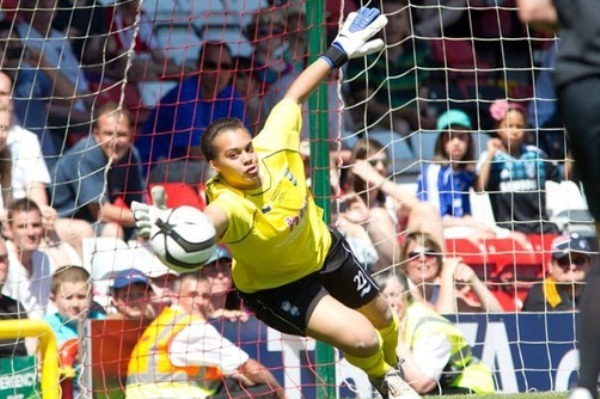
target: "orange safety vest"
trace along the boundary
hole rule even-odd
[[[186,392],[190,387],[202,393],[200,396],[208,396],[214,394],[221,383],[222,374],[220,369],[216,367],[193,366],[181,367],[172,364],[169,357],[171,343],[178,333],[195,321],[203,321],[200,317],[167,307],[160,314],[146,329],[138,341],[132,352],[128,367],[127,384],[128,392],[130,387],[153,386],[158,390],[162,387],[168,387],[169,392],[178,387],[185,388]]]

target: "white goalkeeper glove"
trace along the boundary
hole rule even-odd
[[[165,191],[163,186],[156,186],[152,188],[151,193],[153,205],[146,204],[135,201],[131,202],[131,209],[134,217],[138,235],[145,238],[149,238],[151,229],[154,225],[158,217],[167,210],[165,202]]]
[[[384,47],[384,43],[382,39],[369,40],[383,29],[387,23],[387,18],[376,8],[361,7],[357,12],[350,13],[330,48],[326,51],[323,57],[330,65],[333,68],[339,68],[350,59],[364,56],[379,51]]]

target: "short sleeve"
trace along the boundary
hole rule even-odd
[[[427,376],[439,382],[443,371],[450,358],[451,352],[450,344],[447,338],[442,334],[433,331],[429,334],[422,334],[420,339],[411,349],[413,355],[422,373]]]
[[[269,116],[262,131],[254,140],[255,149],[269,151],[284,149],[290,149],[298,152],[300,141],[300,132],[302,127],[301,106],[293,100],[287,99],[283,99],[274,107]]]

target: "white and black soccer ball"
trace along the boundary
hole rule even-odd
[[[150,243],[157,256],[168,266],[177,272],[182,273],[193,271],[199,269],[209,260],[216,249],[215,240],[216,232],[213,225],[203,212],[191,206],[181,206],[164,212],[158,217],[150,232]]]

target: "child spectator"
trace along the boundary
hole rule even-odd
[[[550,275],[545,278],[543,282],[533,285],[530,289],[523,305],[522,311],[576,311],[579,307],[579,301],[583,290],[586,278],[591,268],[592,262],[590,246],[586,238],[577,233],[573,232],[567,235],[560,236],[554,239],[551,246],[552,254],[550,268]]]
[[[416,392],[423,395],[460,394],[492,394],[495,390],[494,379],[489,368],[472,354],[472,350],[461,330],[447,319],[411,296],[405,276],[386,273],[376,277],[382,293],[387,299],[398,318],[402,327],[399,331],[399,343],[397,349],[398,356],[403,359],[402,368],[406,380]]]
[[[476,177],[475,172],[475,149],[471,121],[467,114],[459,110],[449,110],[438,118],[437,129],[440,133],[436,142],[433,162],[426,163],[418,179],[417,197],[422,201],[429,201],[440,213],[446,234],[449,228],[467,228],[466,235],[483,239],[495,236],[494,230],[472,218],[469,191],[474,185]]]
[[[496,100],[490,107],[491,116],[497,123],[497,137],[490,138],[486,151],[481,155],[477,165],[477,180],[475,186],[478,192],[488,191],[496,223],[500,226],[527,234],[544,233],[558,233],[558,227],[548,221],[544,191],[546,180],[560,181],[562,172],[555,162],[548,160],[545,153],[536,146],[525,144],[526,124],[526,111],[521,105],[503,100]]]
[[[49,323],[55,333],[59,347],[68,340],[73,338],[78,339],[83,338],[79,330],[82,326],[78,324],[87,318],[94,319],[105,319],[104,312],[92,306],[90,275],[88,271],[82,267],[78,266],[68,265],[59,268],[52,274],[50,299],[53,301],[56,307],[56,312],[51,312],[46,315],[44,319]]]
[[[67,348],[72,345],[78,345],[77,351],[73,351],[74,359],[60,359],[68,361],[72,364],[62,364],[62,368],[73,366],[78,374],[81,370],[81,354],[79,343],[84,339],[83,322],[87,319],[105,319],[104,312],[92,307],[92,299],[90,279],[90,274],[83,267],[70,265],[58,268],[52,275],[50,298],[56,306],[56,311],[48,313],[44,319],[51,327],[56,337],[59,352],[63,350],[71,352]],[[74,375],[74,390],[73,397],[77,397],[78,385],[78,377]]]
[[[155,316],[152,306],[150,306],[152,291],[149,278],[141,271],[135,268],[123,270],[114,275],[111,290],[112,302],[117,312],[108,315],[108,319],[133,320],[152,320]]]
[[[459,258],[445,258],[443,249],[431,236],[425,233],[408,233],[401,247],[399,272],[406,275],[413,296],[442,314],[462,312],[504,312],[503,307],[494,295],[479,278],[472,269]]]

